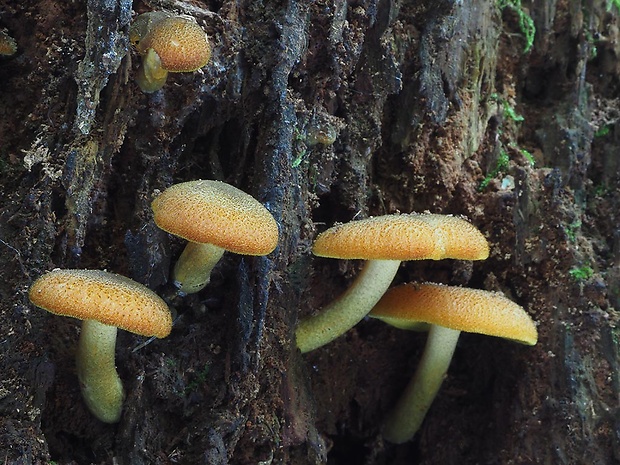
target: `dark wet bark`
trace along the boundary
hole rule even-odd
[[[0,24],[18,41],[18,54],[0,59],[0,182],[0,294],[3,298],[0,350],[0,463],[203,463],[528,464],[532,463],[607,464],[620,462],[620,396],[618,310],[620,304],[619,151],[618,9],[601,1],[537,2],[524,5],[537,28],[532,50],[528,52],[517,9],[486,2],[325,1],[180,3],[89,0],[81,3],[40,0],[19,5],[5,1],[0,9]],[[501,291],[524,307],[539,324],[540,341],[534,348],[481,336],[463,334],[445,384],[414,441],[397,447],[381,441],[380,423],[414,370],[425,337],[366,321],[332,344],[302,357],[292,341],[295,324],[342,292],[359,270],[360,263],[313,258],[309,250],[315,234],[336,222],[383,213],[425,211],[466,215],[493,244],[489,260],[472,264],[452,261],[405,263],[395,281],[433,281]],[[166,297],[177,316],[171,336],[142,347],[143,339],[122,332],[116,362],[129,396],[119,425],[102,425],[87,412],[80,398],[73,360],[79,326],[74,321],[46,314],[28,303],[27,288],[42,272],[55,267],[103,268],[133,277]],[[278,250],[263,259],[226,254],[204,292],[188,297],[175,297],[168,273],[184,244],[156,228],[149,207],[156,192],[175,182],[201,178],[224,180],[255,196],[274,214],[281,232]],[[214,41],[214,60],[199,73],[171,75],[162,92],[141,94],[133,79],[139,60],[125,38],[133,7],[137,12],[166,8],[195,16]]]

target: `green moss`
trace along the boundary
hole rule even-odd
[[[595,197],[602,197],[610,193],[611,191],[610,187],[607,185],[603,183],[596,185],[593,192]]]
[[[610,0],[607,7],[607,11],[610,11],[612,8],[613,6],[619,13],[620,11],[620,0]]]
[[[569,270],[569,275],[578,281],[583,281],[588,279],[593,276],[594,270],[589,266],[586,265]]]
[[[570,241],[574,243],[576,240],[576,234],[582,224],[581,220],[575,220],[575,221],[565,227],[565,231],[566,235]]]
[[[504,111],[504,116],[507,118],[512,120],[516,122],[522,122],[524,121],[524,117],[516,112],[514,108],[514,107],[511,106],[506,103],[508,102],[503,101]]]
[[[490,100],[495,101],[500,105],[503,110],[503,115],[505,119],[511,120],[515,122],[522,122],[526,119],[523,116],[516,112],[515,108],[511,105],[509,101],[496,93],[492,93],[489,97]]]
[[[611,129],[610,125],[605,125],[597,130],[594,135],[594,137],[603,137],[609,134],[611,130]]]
[[[535,166],[535,160],[533,156],[528,150],[524,149],[520,149],[521,154],[526,158],[532,167]]]
[[[296,168],[300,166],[307,152],[306,136],[304,132],[298,127],[294,127],[293,132],[293,156],[291,164],[292,168]]]
[[[524,37],[526,43],[523,52],[526,53],[532,49],[536,32],[536,28],[534,22],[527,12],[523,8],[521,4],[521,0],[498,0],[497,5],[502,10],[509,8],[514,11],[518,18],[519,26],[520,30]],[[612,0],[616,2],[620,2],[620,0]]]
[[[299,167],[304,157],[306,152],[304,151],[302,151],[298,153],[292,163],[292,167],[295,168]]]
[[[500,152],[495,168],[489,172],[485,178],[481,182],[478,187],[478,191],[484,190],[495,177],[499,174],[507,170],[509,166],[509,155],[503,148]]]
[[[184,393],[186,395],[194,391],[206,381],[210,370],[210,366],[207,362],[202,370],[197,373],[195,379],[186,386]]]

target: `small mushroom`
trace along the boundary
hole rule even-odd
[[[170,333],[172,326],[171,314],[165,302],[148,288],[128,278],[108,272],[95,270],[65,270],[57,269],[43,275],[34,282],[29,291],[29,298],[33,304],[55,314],[73,317],[83,320],[77,354],[77,371],[84,399],[90,411],[103,422],[112,423],[119,421],[125,396],[123,386],[115,367],[115,350],[117,327],[144,336],[166,337]]]
[[[187,294],[198,292],[208,284],[211,272],[222,256],[225,250],[240,254],[259,256],[271,253],[276,247],[278,240],[278,226],[270,212],[256,199],[235,187],[223,182],[208,180],[196,180],[173,185],[160,194],[152,203],[155,224],[162,230],[190,241],[177,261],[173,273],[173,278],[180,291]]]
[[[136,79],[141,90],[146,93],[152,93],[162,88],[166,81],[169,72],[192,72],[201,68],[209,61],[211,54],[211,47],[204,31],[192,17],[175,15],[165,12],[158,11],[145,13],[138,16],[131,26],[129,33],[130,40],[143,57]]]
[[[343,334],[364,318],[389,287],[399,267],[402,260],[443,259],[482,260],[488,257],[489,250],[487,241],[480,231],[469,222],[459,217],[449,215],[412,213],[380,216],[335,226],[320,234],[314,242],[313,251],[316,256],[346,259],[361,259],[368,260],[360,274],[348,290],[316,315],[301,321],[296,331],[296,343],[303,354],[328,343]]]
[[[431,325],[423,354],[412,380],[385,421],[383,435],[388,441],[399,444],[410,440],[418,430],[444,379],[456,346],[461,331],[471,332],[506,338],[527,345],[535,345],[537,341],[536,325],[523,308],[500,294],[481,290],[426,283],[421,285],[407,284],[389,289],[368,315],[402,329],[419,330],[421,325]]]
[[[10,56],[15,54],[17,50],[17,44],[14,38],[13,38],[5,31],[0,31],[0,56]]]

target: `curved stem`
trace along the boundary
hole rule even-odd
[[[90,411],[100,420],[107,423],[116,423],[120,418],[125,395],[122,383],[115,368],[115,350],[117,331],[117,327],[106,325],[94,320],[83,320],[77,355],[77,372],[83,397]]]
[[[166,82],[168,74],[168,71],[164,70],[161,65],[161,61],[159,55],[150,47],[142,58],[142,62],[139,67],[136,76],[136,81],[142,91],[146,93],[152,93],[162,88]]]
[[[451,329],[436,325],[432,325],[429,332],[424,352],[413,377],[395,406],[388,416],[384,426],[383,435],[388,441],[399,444],[410,440],[418,430],[444,379],[454,352],[461,331]]]
[[[180,291],[188,294],[197,292],[204,288],[210,281],[210,275],[212,270],[221,258],[225,250],[217,246],[210,244],[204,244],[189,242],[176,263],[173,273],[173,278]]]
[[[364,268],[349,289],[342,295],[326,307],[318,314],[301,321],[296,331],[296,339],[298,348],[304,353],[313,350],[330,342],[346,332],[366,316],[389,287],[400,265],[400,260],[371,260],[366,262]]]

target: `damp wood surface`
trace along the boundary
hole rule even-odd
[[[618,2],[597,0],[521,2],[342,0],[273,1],[89,0],[84,2],[0,0],[0,28],[17,43],[17,53],[0,61],[0,464],[428,464],[620,464],[620,158],[620,39]],[[312,257],[313,237],[335,223],[382,214],[415,211],[463,215],[484,233],[492,248],[488,260],[478,262],[422,261],[403,263],[393,284],[428,281],[498,291],[525,308],[537,323],[539,342],[533,348],[479,335],[462,335],[444,384],[413,442],[392,446],[381,438],[380,425],[414,371],[426,337],[367,319],[331,344],[302,356],[294,346],[294,326],[342,293],[361,269],[361,262]],[[27,289],[38,276],[54,268],[104,269],[133,278],[165,297],[175,314],[171,336],[144,345],[146,339],[120,331],[115,362],[128,394],[120,423],[106,426],[89,414],[81,398],[75,367],[79,323],[47,313],[28,303]],[[223,180],[254,196],[271,211],[281,230],[278,248],[267,257],[247,257],[226,253],[203,292],[183,297],[176,295],[169,274],[185,243],[156,228],[149,205],[156,194],[173,183],[196,179]],[[162,9],[193,16],[209,35],[214,50],[209,64],[196,73],[171,74],[163,90],[146,95],[133,80],[141,60],[127,39],[129,23],[139,13]]]

